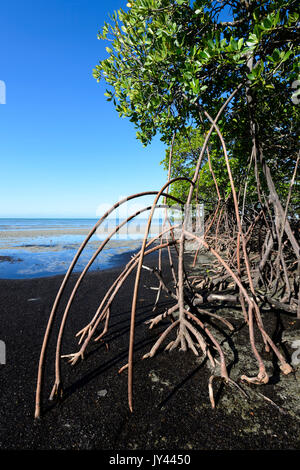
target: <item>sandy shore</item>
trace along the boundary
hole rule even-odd
[[[68,229],[38,229],[34,230],[30,229],[26,230],[12,230],[0,231],[0,239],[5,240],[3,239],[17,238],[15,239],[22,238],[51,237],[70,234],[77,235],[84,235],[88,234],[89,230],[87,229],[70,228]]]
[[[35,244],[34,240],[29,244],[22,244],[18,245],[2,244],[1,247],[2,250],[21,251],[19,250],[25,251],[24,250],[30,253],[37,253],[46,251],[49,252],[59,252],[65,249],[73,249],[77,250],[81,244],[72,242],[66,243],[60,242],[53,244],[49,243],[45,244]],[[134,250],[141,246],[142,241],[138,240],[111,240],[105,245],[104,249],[115,249],[117,253],[122,253],[127,251]],[[102,240],[96,239],[90,241],[87,247],[95,249],[101,245]]]
[[[0,240],[12,239],[29,238],[36,238],[43,237],[48,238],[67,235],[87,235],[91,229],[75,228],[63,228],[65,229],[56,228],[54,229],[38,229],[34,230],[30,229],[26,230],[12,230],[0,231]],[[143,237],[144,232],[146,227],[144,223],[137,225],[128,225],[121,228],[118,233],[123,235],[127,233],[130,235],[137,235]],[[96,231],[94,237],[98,237],[96,236],[100,234],[102,239],[104,235],[106,236],[116,227],[112,225],[106,226],[103,223]],[[158,233],[160,226],[158,225],[152,225],[150,229],[150,234],[154,234]]]
[[[67,248],[73,248],[77,249],[90,231],[90,229],[69,228],[67,229],[52,229],[18,230],[0,231],[0,250],[25,250],[29,252],[36,253],[46,251],[57,252]],[[112,248],[129,250],[138,248],[142,241],[145,230],[145,225],[132,227],[130,225],[126,227],[122,227],[120,231],[108,242],[105,248]],[[88,247],[98,247],[104,239],[109,235],[114,228],[110,227],[100,226],[88,242]],[[151,229],[149,235],[149,239],[158,233],[159,227],[154,225]]]
[[[0,278],[15,279],[42,276],[60,275],[65,272],[66,266],[70,264],[81,244],[92,228],[68,228],[47,228],[11,230],[0,231]],[[112,268],[129,259],[141,246],[146,226],[144,220],[139,224],[125,226],[107,242],[90,270]],[[111,234],[116,227],[112,223],[98,227],[96,232],[89,240],[75,267],[75,271],[82,270],[88,261],[106,238]],[[160,227],[154,224],[150,231],[148,239],[156,235]]]
[[[0,449],[20,449],[117,450],[183,450],[187,453],[197,450],[260,450],[300,449],[299,371],[286,377],[281,374],[272,357],[268,359],[273,370],[269,384],[259,387],[247,386],[248,400],[235,389],[215,379],[214,388],[217,409],[211,410],[207,385],[211,373],[204,358],[176,350],[169,353],[161,350],[153,358],[141,361],[142,356],[149,351],[156,340],[169,323],[165,320],[150,331],[145,322],[175,302],[163,295],[155,315],[152,310],[156,292],[149,288],[157,285],[157,281],[143,271],[136,319],[134,377],[134,412],[130,413],[127,402],[127,373],[118,374],[118,369],[127,363],[131,300],[135,275],[130,277],[113,303],[110,328],[104,343],[95,343],[90,346],[84,360],[74,367],[62,361],[64,396],[60,402],[49,402],[48,397],[53,384],[56,338],[63,307],[77,278],[75,274],[67,288],[53,328],[47,354],[43,395],[43,417],[36,423],[33,418],[37,369],[41,345],[52,304],[63,276],[25,280],[0,280],[0,302],[1,314],[0,339],[6,344],[6,365],[0,365]],[[75,335],[93,316],[102,297],[121,269],[112,269],[88,274],[74,301],[63,340],[62,355],[78,350]],[[236,379],[241,372],[254,372],[258,368],[249,348],[248,331],[242,320],[242,312],[227,308],[222,314],[235,325],[235,332],[230,332],[214,321],[206,320],[222,340],[231,377]],[[267,330],[288,356],[292,351],[286,343],[282,343],[284,333],[292,328],[299,328],[293,318],[286,314],[280,317],[274,312],[263,316]],[[273,400],[282,411],[259,396],[258,391]],[[167,280],[171,274],[167,271],[164,274]],[[148,266],[155,262],[148,258]]]

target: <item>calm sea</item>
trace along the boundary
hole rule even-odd
[[[96,223],[98,219],[90,218],[83,219],[73,218],[0,218],[0,231],[5,230],[22,230],[39,229],[72,228],[91,228]]]
[[[0,278],[15,279],[42,277],[60,274],[64,274],[81,244],[90,230],[96,223],[98,219],[68,218],[0,218]],[[133,254],[140,248],[147,220],[139,218],[132,221],[129,225],[130,229],[129,233],[116,234],[97,258],[89,270],[95,270],[111,268],[127,262]],[[117,220],[107,219],[105,222],[104,233],[96,233],[91,239],[78,260],[74,271],[81,271],[89,260],[97,248],[110,232],[123,219]],[[157,218],[153,223],[162,223]]]

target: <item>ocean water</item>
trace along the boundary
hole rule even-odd
[[[20,279],[50,276],[60,274],[65,274],[79,247],[96,223],[98,219],[50,218],[29,219],[21,218],[0,218],[0,278],[11,279]],[[91,266],[90,270],[106,269],[127,263],[132,255],[140,248],[145,231],[147,220],[139,218],[130,222],[127,229],[115,234]],[[74,273],[82,270],[101,243],[121,220],[106,219],[101,231],[97,231],[91,238],[75,265]],[[153,229],[150,233],[150,237],[157,234],[157,227],[163,222],[157,219],[153,221]]]
[[[7,231],[18,230],[29,230],[31,229],[36,230],[40,229],[71,228],[90,228],[96,223],[98,219],[90,218],[83,219],[69,218],[0,218],[0,231],[7,230]]]
[[[99,219],[97,218],[0,218],[0,231],[31,230],[43,230],[66,229],[91,229]],[[145,227],[148,220],[147,218],[136,218],[129,222],[130,226],[141,225]],[[122,222],[125,219],[119,218],[107,218],[104,225],[106,224],[110,227]],[[154,224],[162,222],[161,218],[152,219]]]

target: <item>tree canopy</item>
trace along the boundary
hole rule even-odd
[[[291,121],[297,111],[291,100],[292,91],[291,84],[299,77],[299,14],[296,1],[209,1],[197,0],[193,2],[186,0],[136,0],[127,4],[129,8],[127,12],[121,9],[113,14],[111,23],[106,23],[97,37],[111,42],[106,49],[109,55],[94,69],[94,76],[98,80],[103,76],[112,89],[106,91],[108,100],[113,100],[120,116],[127,116],[139,129],[137,136],[143,143],[148,143],[158,130],[164,140],[169,141],[174,130],[185,126],[192,120],[200,124],[199,110],[207,108],[213,116],[214,110],[219,108],[221,101],[241,82],[249,81],[258,94],[261,111],[274,121],[273,100],[280,101],[286,108],[282,116],[283,122],[286,113]],[[237,97],[236,112],[230,111],[230,126],[235,124],[236,132],[240,131],[238,118],[242,115],[241,98]],[[225,13],[232,21],[219,21],[220,16]],[[250,74],[248,65],[249,57],[253,57],[254,62]]]
[[[121,9],[113,14],[110,23],[105,23],[98,37],[109,42],[107,58],[101,61],[94,71],[94,77],[99,81],[102,76],[110,87],[106,91],[107,99],[113,102],[119,115],[128,117],[137,128],[137,137],[146,146],[158,131],[163,141],[169,144],[174,132],[184,135],[186,127],[193,126],[203,133],[210,127],[205,111],[214,117],[225,100],[237,86],[242,85],[240,90],[226,109],[218,123],[225,140],[229,145],[231,162],[239,161],[239,177],[243,178],[251,157],[253,142],[250,131],[251,121],[256,123],[255,138],[259,143],[264,160],[272,169],[274,182],[281,196],[286,196],[288,186],[295,164],[299,142],[297,131],[299,127],[299,107],[296,100],[291,98],[297,93],[292,87],[300,76],[299,53],[299,13],[298,2],[291,0],[264,1],[146,0],[136,0],[127,3],[128,11]],[[216,153],[220,144],[217,138],[213,139]]]

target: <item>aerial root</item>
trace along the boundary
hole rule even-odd
[[[269,403],[277,409],[280,413],[284,414],[288,414],[288,412],[275,403],[273,400],[254,389],[250,389],[249,392],[251,394],[261,397],[261,398]],[[238,389],[249,402],[250,398],[250,397],[248,393],[240,387],[237,383],[230,379],[229,380],[229,384],[231,384],[238,388]]]
[[[60,358],[67,358],[72,365],[84,357],[84,352],[95,332],[100,321],[105,320],[103,331],[94,341],[100,340],[108,347],[101,338],[107,333],[110,314],[109,307],[130,273],[137,267],[136,279],[132,301],[128,363],[119,369],[119,374],[128,368],[128,397],[129,407],[132,412],[132,378],[135,320],[141,269],[152,272],[159,281],[159,286],[149,288],[157,291],[153,312],[157,308],[161,292],[165,291],[177,304],[146,322],[151,329],[166,317],[172,322],[161,335],[148,353],[143,358],[152,357],[173,329],[178,328],[175,339],[168,343],[164,350],[171,351],[178,347],[183,351],[190,349],[198,356],[200,348],[215,369],[217,363],[220,367],[220,374],[210,376],[208,384],[210,401],[214,409],[213,379],[218,377],[247,395],[235,382],[229,379],[223,349],[206,325],[193,312],[204,313],[226,325],[232,331],[236,330],[232,324],[218,315],[199,309],[198,305],[204,302],[204,298],[192,288],[205,290],[209,295],[205,298],[205,303],[222,302],[232,302],[241,306],[245,323],[248,324],[250,344],[260,368],[256,377],[241,376],[242,381],[255,384],[266,384],[269,380],[265,365],[256,348],[254,330],[257,324],[267,351],[273,350],[280,362],[279,367],[285,376],[293,371],[264,329],[258,305],[266,303],[277,308],[300,315],[300,306],[298,286],[299,266],[297,270],[299,247],[289,222],[288,211],[292,188],[300,156],[298,156],[290,186],[285,211],[273,197],[268,201],[257,178],[257,191],[261,209],[259,213],[245,204],[248,175],[245,181],[243,207],[239,207],[239,197],[236,191],[225,143],[217,123],[223,111],[243,84],[241,83],[225,101],[214,121],[204,109],[204,114],[212,124],[206,135],[197,162],[193,178],[179,177],[171,179],[171,151],[169,161],[169,173],[167,182],[160,191],[147,191],[124,198],[112,206],[92,228],[75,255],[62,282],[51,310],[41,350],[37,378],[35,418],[40,417],[41,394],[46,350],[57,309],[67,283],[78,260],[87,243],[107,217],[122,204],[136,198],[148,195],[156,195],[153,204],[138,211],[116,227],[101,244],[85,267],[75,284],[63,315],[57,339],[55,363],[55,382],[49,398],[62,395],[60,375]],[[143,212],[151,209],[141,249],[130,261],[105,294],[92,320],[76,334],[82,347],[79,352],[61,356],[61,345],[66,322],[73,300],[86,273],[110,239],[125,224]],[[197,180],[199,188],[201,161],[207,150],[209,167],[218,195],[217,207],[209,209],[204,225],[204,235],[200,237],[186,230],[185,223],[167,228],[154,238],[147,242],[154,212],[160,197],[169,198],[183,206],[190,205]],[[225,200],[221,197],[211,164],[207,145],[213,131],[218,134],[223,150],[231,187],[231,194]],[[187,238],[200,242],[194,258],[194,267],[201,246],[214,256],[215,262],[201,263],[202,269],[207,266],[206,273],[188,277],[183,264],[184,245]],[[168,249],[170,266],[174,282],[173,288],[168,288],[161,274],[161,251],[164,247]],[[178,181],[189,183],[190,187],[188,197],[182,201],[168,193],[169,186]],[[144,256],[160,249],[158,268],[149,268],[143,264]],[[178,281],[176,277],[170,249],[171,245],[175,247],[178,257]],[[180,227],[182,231],[178,253],[178,243],[174,237],[174,230]],[[266,177],[269,190],[273,183],[267,166]],[[256,142],[253,146],[249,169],[257,151]],[[227,204],[229,197],[233,197],[234,211]],[[159,238],[161,244],[149,248],[152,243]],[[178,320],[171,315],[179,310]],[[216,352],[221,362],[211,356]],[[260,394],[268,403],[275,404],[269,399]],[[185,296],[185,287],[189,288],[189,296]],[[193,310],[189,312],[191,300],[193,298]],[[172,236],[172,240],[168,241],[167,233]],[[263,158],[261,149],[259,159]],[[278,247],[273,246],[275,239]],[[162,241],[166,234],[166,243]]]
[[[118,370],[118,374],[121,374],[124,370],[128,369],[128,363],[123,366]]]
[[[209,312],[206,310],[199,308],[196,309],[201,313],[207,315],[220,321],[226,325],[232,332],[233,330],[234,332],[235,328],[229,321],[218,315],[213,313]]]
[[[185,335],[184,336],[190,349],[191,349],[197,357],[199,354],[192,339],[187,330],[185,330],[184,334],[183,332],[181,333]],[[184,322],[185,325],[188,322]]]
[[[154,305],[152,311],[153,312],[155,312],[157,308],[158,304],[162,289],[162,285],[160,281],[159,287],[157,293],[156,299],[154,303]]]
[[[257,391],[258,396],[259,396],[265,400],[269,403],[273,405],[276,409],[278,409],[279,412],[283,414],[287,414],[288,415],[289,413],[278,405],[268,397],[267,397],[264,395],[258,392]]]
[[[193,352],[197,356],[199,356],[199,353],[197,349],[201,349],[204,355],[204,356],[208,356],[213,367],[215,367],[215,363],[213,358],[203,337],[200,333],[189,321],[185,319],[179,319],[173,322],[161,335],[151,349],[150,352],[144,355],[143,358],[144,359],[154,356],[160,346],[175,326],[180,325],[177,335],[176,339],[169,342],[165,348],[165,351],[170,351],[174,350],[177,346],[181,345],[180,350],[186,350],[188,346]],[[161,320],[161,315],[152,320],[153,322],[150,327],[152,327],[155,323]],[[190,333],[192,333],[196,340],[195,342],[191,337]],[[171,310],[174,311],[176,306]]]
[[[224,381],[224,383],[232,386],[238,389],[238,391],[242,394],[244,398],[248,401],[250,400],[250,397],[248,393],[239,386],[236,382],[229,378],[224,378],[226,377],[212,375],[210,378],[208,383],[209,395],[213,410],[215,408],[215,404],[213,392],[213,386],[212,386],[214,378],[219,378]],[[263,399],[275,407],[280,413],[284,414],[288,414],[289,413],[279,406],[272,400],[259,392],[258,392],[254,390],[250,390],[250,392],[261,397]],[[256,378],[250,378],[252,379],[247,378],[247,382],[252,383],[266,383],[261,381],[261,377],[259,380],[256,376]],[[247,376],[242,376],[241,379],[244,378]],[[257,380],[256,382],[253,380]],[[260,382],[257,381],[260,380]]]
[[[217,378],[221,379],[225,384],[233,386],[238,389],[238,390],[246,399],[250,399],[247,393],[234,381],[227,376],[228,377],[221,375],[211,375],[209,379],[208,384],[209,396],[212,408],[213,409],[215,409],[215,403],[213,391],[213,381],[216,377]]]
[[[80,336],[78,343],[80,345],[82,342],[85,336],[88,336],[90,333],[92,328],[91,324],[88,324],[76,334],[76,337]]]
[[[69,354],[67,355],[62,355],[61,358],[69,358],[69,361],[68,361],[73,367],[76,364],[80,357],[83,361],[84,360],[84,356],[83,352],[79,351],[78,352]]]
[[[258,374],[256,377],[249,377],[245,375],[241,375],[241,381],[243,381],[259,385],[268,383],[269,379],[268,375],[264,369],[262,369]],[[280,368],[283,373],[283,374],[287,375],[293,371],[293,369],[290,365],[285,362],[281,362],[279,365]]]
[[[229,378],[226,380],[226,384],[227,382],[228,384],[233,386],[239,390],[246,399],[249,399],[249,395],[233,380]]]
[[[63,390],[62,386],[60,382],[55,382],[52,389],[51,393],[49,397],[50,402],[51,401],[55,398],[53,397],[61,398],[63,395]]]
[[[166,350],[170,351],[170,352],[178,347],[181,342],[181,339],[179,335],[178,335],[176,339],[176,340],[170,342],[165,349]]]
[[[170,341],[166,347],[165,346],[165,351],[166,351],[170,350],[173,345],[175,342],[176,341]],[[179,344],[179,341],[178,342]]]
[[[149,353],[145,354],[143,357],[143,359],[150,357],[153,357],[157,351],[160,345],[164,340],[172,329],[179,323],[179,320],[177,320],[168,327],[159,338],[151,349]]]
[[[279,366],[284,375],[288,375],[289,373],[293,372],[293,369],[288,363],[284,362],[285,363],[281,363]]]
[[[269,379],[269,377],[267,373],[265,371],[264,373],[260,373],[255,377],[249,377],[245,375],[242,375],[240,379],[241,379],[242,383],[244,381],[250,383],[256,384],[259,385],[268,383]]]
[[[162,314],[160,314],[153,318],[144,322],[146,324],[150,324],[149,329],[151,329],[161,321],[169,316],[171,316],[171,320],[173,320],[172,312],[173,314],[178,308],[178,304],[175,305]]]
[[[191,331],[196,338],[200,347],[202,350],[204,355],[208,354],[207,353],[207,347],[205,342],[198,330],[191,325],[191,323],[186,320],[184,320],[184,323],[187,328]],[[197,353],[196,355],[198,355]]]
[[[208,384],[209,396],[212,408],[213,409],[215,409],[215,403],[214,399],[212,383],[215,377],[217,376],[211,375],[209,379]]]

